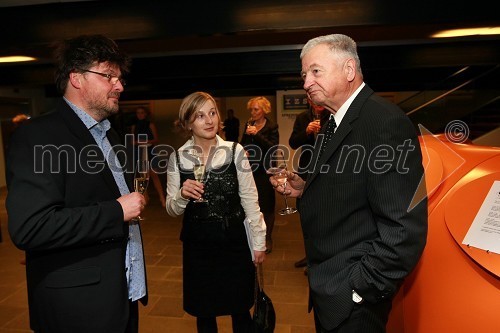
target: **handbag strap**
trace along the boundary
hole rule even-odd
[[[262,263],[260,263],[256,266],[255,275],[255,296],[257,296],[258,292],[263,290],[264,284],[263,270]]]
[[[258,299],[259,291],[261,291],[262,290],[261,285],[263,286],[262,266],[261,262],[256,266],[255,273],[255,278],[254,297],[254,312],[256,311],[258,304]]]
[[[256,309],[257,307],[257,302],[259,287],[257,272],[257,268],[255,271],[255,275],[254,292],[254,305]]]

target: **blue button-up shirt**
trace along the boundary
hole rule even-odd
[[[145,296],[146,290],[144,260],[141,235],[139,226],[136,221],[131,221],[129,225],[129,240],[127,244],[126,259],[126,274],[129,290],[129,298],[133,301],[137,300]],[[82,121],[89,131],[102,151],[107,161],[120,192],[123,195],[130,193],[129,189],[124,178],[123,171],[113,149],[106,135],[111,126],[109,121],[105,119],[100,122],[98,122],[88,114],[64,98],[68,104]]]

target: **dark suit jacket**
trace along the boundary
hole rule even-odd
[[[128,317],[128,294],[125,270],[125,255],[128,233],[128,224],[124,223],[122,208],[116,200],[121,194],[105,161],[103,154],[85,125],[65,102],[61,101],[54,112],[36,118],[15,132],[12,139],[7,162],[8,195],[6,201],[9,218],[9,232],[15,245],[26,252],[27,286],[31,328],[38,332],[103,332],[124,332]],[[114,130],[109,130],[108,137],[112,146],[121,142]],[[130,174],[125,174],[130,187]]]
[[[266,123],[263,128],[258,131],[255,135],[248,135],[244,133],[240,142],[247,152],[249,161],[251,165],[255,182],[259,196],[259,205],[262,212],[267,213],[274,212],[275,208],[275,191],[269,180],[269,176],[266,172],[273,164],[273,153],[279,143],[279,134],[278,125],[266,117]],[[245,129],[248,124],[249,123],[245,123]]]
[[[377,95],[366,85],[352,103],[317,165],[310,173],[301,198],[299,208],[304,236],[306,254],[310,267],[308,273],[312,303],[323,327],[330,330],[336,327],[349,316],[354,304],[352,300],[352,289],[362,296],[365,302],[375,303],[391,300],[404,278],[412,271],[420,257],[426,242],[427,226],[427,200],[423,201],[409,211],[410,204],[423,175],[421,152],[414,126],[399,108]],[[317,159],[318,150],[314,151],[313,160]]]
[[[250,162],[256,170],[264,173],[271,166],[272,154],[279,142],[279,130],[278,125],[270,120],[270,119],[266,117],[266,124],[254,135],[248,135],[244,132],[240,142],[249,154],[249,160]],[[248,123],[245,123],[245,130],[248,125]],[[269,179],[267,179],[268,183]]]

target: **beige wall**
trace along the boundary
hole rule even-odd
[[[5,124],[6,133],[4,133],[7,140],[11,130],[8,126],[14,116],[19,113],[24,113],[33,116],[47,111],[52,107],[54,100],[45,98],[43,89],[29,89],[7,88],[0,88],[0,100],[2,101],[0,104],[0,121]],[[0,187],[6,187],[5,170],[5,161],[4,142],[2,132],[2,127],[0,127]]]
[[[161,144],[167,144],[177,149],[181,145],[188,139],[180,133],[176,131],[174,123],[178,116],[178,112],[182,99],[172,99],[170,100],[156,100],[151,102],[151,106],[153,118],[158,130],[159,139]],[[215,95],[217,101],[222,120],[226,119],[227,113],[227,109],[233,108],[235,117],[239,118],[240,122],[240,139],[244,130],[244,126],[250,115],[246,107],[248,100],[255,96],[217,98]],[[272,108],[269,118],[276,122],[276,96],[264,96],[270,100]]]

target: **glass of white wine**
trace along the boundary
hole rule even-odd
[[[294,207],[290,207],[288,204],[287,200],[287,196],[285,193],[286,187],[288,182],[286,165],[275,169],[273,177],[277,181],[278,185],[282,187],[283,189],[283,195],[285,203],[285,208],[279,210],[279,214],[282,215],[287,215],[292,214],[297,212],[297,209]]]
[[[198,160],[194,163],[193,170],[195,178],[195,180],[201,183],[203,183],[205,179],[205,165],[198,157]],[[198,203],[205,203],[209,201],[207,200],[202,197],[201,197],[193,202]]]
[[[276,180],[277,184],[283,188],[283,195],[285,203],[285,207],[277,212],[281,215],[287,215],[292,214],[297,212],[297,208],[288,206],[287,196],[285,193],[286,187],[288,183],[287,166],[283,154],[281,153],[279,158],[277,162],[277,167],[268,168],[267,173],[272,174],[274,179]]]
[[[148,187],[149,181],[149,162],[147,158],[141,158],[141,156],[137,162],[134,179],[134,190],[144,195]],[[145,219],[139,215],[136,219],[141,221]]]

